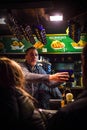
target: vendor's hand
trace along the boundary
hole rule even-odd
[[[67,72],[61,72],[57,73],[54,74],[50,75],[49,74],[49,79],[50,81],[63,82],[67,82],[65,81],[69,80],[69,73]]]

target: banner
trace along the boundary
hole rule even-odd
[[[79,53],[79,52],[81,53],[83,48],[86,43],[87,45],[87,34],[83,33],[84,34],[81,34],[79,42],[76,42],[72,39],[66,34],[47,34],[46,37],[47,43],[45,44],[41,43],[41,41],[37,41],[39,40],[34,36],[36,43],[34,45],[25,39],[23,39],[20,41],[15,37],[10,36],[6,36],[0,37],[0,53],[24,53],[27,48],[33,46],[35,46],[37,49],[40,55],[41,54],[53,54],[68,53]]]

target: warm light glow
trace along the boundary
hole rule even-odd
[[[56,15],[54,16],[50,16],[50,21],[63,21],[63,15]]]
[[[6,18],[0,18],[0,24],[6,24],[5,19]]]

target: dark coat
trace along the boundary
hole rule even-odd
[[[49,122],[50,126],[48,129],[49,130],[62,130],[63,128],[67,130],[67,129],[71,130],[69,129],[82,129],[80,128],[85,129],[83,128],[87,129],[87,90],[84,90],[83,93],[78,96],[77,100],[73,101],[75,102],[70,103],[63,108],[56,113],[58,114],[54,114],[56,115],[52,117]]]
[[[29,129],[32,130],[45,130],[46,128],[46,123],[47,123],[45,119],[46,119],[44,115],[43,117],[38,110],[38,109],[35,108],[33,103],[29,97],[24,95],[23,94],[20,90],[16,88],[12,88],[0,87],[0,130],[29,130]]]

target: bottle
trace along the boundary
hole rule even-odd
[[[63,98],[61,101],[61,108],[65,106],[65,102]]]
[[[73,100],[74,102],[73,98],[73,94],[71,93],[67,93],[66,96],[66,102],[67,104],[72,102]]]
[[[67,103],[66,96],[67,93],[71,93],[71,89],[67,87],[66,87],[63,93],[63,95],[64,105],[68,104]]]

